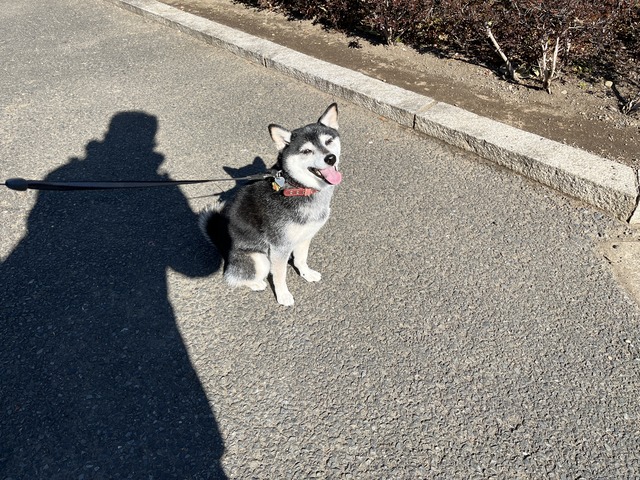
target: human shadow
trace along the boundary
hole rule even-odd
[[[221,258],[212,251],[197,228],[197,217],[177,187],[104,192],[40,192],[28,219],[28,232],[0,267],[0,339],[0,478],[95,479],[137,478],[226,479],[220,461],[225,447],[210,404],[189,358],[167,292],[167,268],[193,278],[212,274],[221,266]],[[47,176],[48,181],[83,180],[168,180],[157,171],[165,158],[154,150],[158,118],[143,112],[116,113],[103,140],[88,142],[84,159],[73,159]]]

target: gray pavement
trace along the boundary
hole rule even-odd
[[[289,286],[296,299],[295,308],[278,307],[272,293],[230,290],[222,283],[219,258],[198,235],[194,215],[227,186],[196,186],[156,191],[97,193],[20,193],[0,189],[0,339],[0,478],[240,478],[640,478],[640,310],[616,282],[599,248],[627,228],[604,214],[454,148],[411,131],[348,102],[340,101],[344,181],[335,195],[332,217],[311,246],[310,265],[324,274],[321,284],[308,284],[290,272]],[[0,8],[0,127],[1,177],[123,179],[226,177],[223,167],[251,171],[275,158],[265,125],[274,122],[293,128],[316,118],[336,98],[102,1],[54,0],[47,2],[13,2]]]

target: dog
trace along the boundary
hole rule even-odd
[[[331,201],[335,188],[343,180],[339,169],[341,146],[338,130],[338,106],[333,102],[315,123],[290,131],[276,124],[268,125],[268,131],[278,150],[277,162],[272,169],[273,177],[244,185],[232,200],[220,204],[203,212],[200,217],[200,226],[207,237],[220,249],[220,225],[226,225],[224,280],[233,287],[244,286],[256,291],[266,290],[268,277],[271,273],[277,303],[286,306],[294,305],[294,299],[286,284],[287,264],[293,254],[293,264],[302,278],[310,282],[321,281],[321,274],[308,266],[308,253],[311,240],[329,218]]]

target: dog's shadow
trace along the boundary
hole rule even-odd
[[[224,165],[223,169],[232,179],[239,179],[256,174],[260,174],[266,172],[273,171],[273,168],[268,168],[262,158],[257,155],[251,163],[239,168],[235,168]],[[244,180],[238,180],[235,185],[231,188],[218,194],[220,201],[224,202],[228,202],[233,200],[240,189],[248,182]]]
[[[152,189],[103,192],[40,192],[27,220],[28,232],[0,266],[0,336],[3,342],[0,351],[0,409],[0,469],[7,478],[152,478],[226,478],[220,462],[224,450],[223,441],[206,394],[193,367],[179,329],[167,285],[168,268],[188,277],[207,277],[220,268],[222,259],[212,251],[198,228],[197,216],[177,186]],[[87,143],[85,159],[73,159],[46,176],[49,181],[84,180],[169,180],[168,176],[157,172],[165,157],[154,150],[158,118],[143,112],[120,112],[113,117],[104,138]],[[188,318],[188,307],[181,316]]]

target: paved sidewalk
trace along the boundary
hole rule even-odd
[[[60,179],[174,179],[227,176],[224,167],[247,173],[273,161],[275,152],[265,126],[272,121],[291,128],[314,119],[334,100],[339,100],[344,180],[334,198],[332,217],[311,247],[310,265],[324,274],[320,284],[306,284],[290,269],[289,286],[297,301],[293,308],[279,308],[271,292],[230,291],[221,281],[220,260],[197,232],[196,215],[224,186],[113,193],[22,193],[0,189],[0,339],[0,478],[88,479],[93,478],[634,478],[640,476],[640,327],[640,310],[617,284],[598,247],[626,231],[624,223],[467,153],[412,131],[371,112],[101,0],[51,0],[47,2],[13,2],[1,8],[0,176]]]

